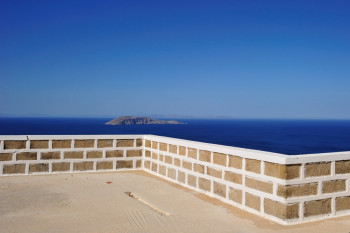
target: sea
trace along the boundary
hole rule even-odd
[[[111,118],[42,118],[2,117],[0,120],[0,135],[90,135],[99,134],[103,135],[114,134],[150,134],[217,144],[286,154],[291,155],[333,152],[350,151],[350,120],[238,120],[216,119],[176,119],[187,124],[175,125],[104,125]]]

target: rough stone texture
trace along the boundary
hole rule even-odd
[[[150,148],[151,148],[151,141],[149,140],[145,140],[145,147]]]
[[[341,174],[350,173],[350,160],[346,160],[342,161],[336,161],[335,166],[335,170],[336,174]]]
[[[204,165],[194,163],[193,165],[193,169],[194,171],[199,173],[204,174]]]
[[[167,144],[165,143],[159,143],[159,150],[162,151],[167,151]]]
[[[146,169],[150,169],[150,161],[145,161],[144,164],[144,168]]]
[[[117,161],[117,165],[116,163],[117,169],[124,168],[133,168],[133,161]]]
[[[47,163],[41,163],[37,164],[29,164],[29,173],[42,172],[48,172],[49,170],[49,164]]]
[[[177,154],[177,147],[178,146],[174,145],[169,144],[169,152],[172,153]]]
[[[52,147],[53,149],[60,148],[71,148],[71,142],[72,144],[71,140],[53,140],[52,143]]]
[[[245,159],[246,164],[245,165],[245,170],[248,171],[260,174],[261,170],[261,161],[259,160],[249,159]]]
[[[197,181],[196,176],[195,176],[188,174],[188,185],[193,186],[191,187],[196,187],[197,185]]]
[[[127,150],[127,157],[138,157],[142,156],[142,150]]]
[[[166,176],[166,167],[162,165],[159,165],[159,168],[158,173],[162,175]]]
[[[158,160],[158,153],[156,153],[152,152],[152,159],[157,160]]]
[[[216,164],[224,166],[226,166],[227,159],[227,155],[225,154],[219,153],[215,153],[214,151],[213,156],[213,163]]]
[[[186,149],[188,150],[188,157],[195,159],[197,159],[197,149],[191,148]]]
[[[300,174],[300,170],[301,164],[285,165],[275,163],[265,162],[265,175],[288,180],[292,179],[299,178]]]
[[[185,169],[192,170],[192,163],[191,162],[183,161],[182,163],[182,167]]]
[[[209,151],[200,150],[199,153],[199,160],[202,161],[207,162],[211,162],[211,152]]]
[[[216,168],[207,167],[207,175],[209,175],[217,178],[221,178],[222,176],[222,171],[220,170],[214,169]]]
[[[143,140],[141,139],[136,139],[136,147],[141,147],[143,144]]]
[[[117,142],[117,147],[134,147],[134,139],[118,139]]]
[[[88,151],[87,154],[87,158],[102,158],[103,156],[103,155],[102,151]]]
[[[344,179],[342,180],[338,180],[324,181],[322,187],[322,193],[328,193],[344,191],[346,190],[346,180]]]
[[[98,142],[97,146],[99,147],[97,148],[102,148],[113,147],[113,139],[99,139]]]
[[[179,155],[181,155],[185,156],[186,154],[186,147],[180,146],[179,147]]]
[[[142,160],[140,159],[141,160],[136,160],[136,168],[141,168],[142,166]]]
[[[160,154],[159,157],[159,159],[158,160],[163,162],[164,160],[164,155]]]
[[[245,195],[245,206],[255,209],[255,210],[260,211],[260,197],[256,196],[246,192]]]
[[[229,187],[229,194],[228,198],[233,201],[238,203],[242,203],[242,191],[231,187]]]
[[[24,140],[7,140],[5,141],[4,142],[4,149],[25,149],[26,147],[26,141]]]
[[[31,140],[30,143],[30,148],[33,149],[45,149],[49,148],[49,141],[47,140]]]
[[[175,180],[176,178],[176,170],[172,168],[168,168],[168,177]]]
[[[78,163],[74,163],[73,166],[74,171],[79,171],[92,170],[93,168],[93,162],[76,162]]]
[[[97,162],[97,167],[96,165],[97,170],[109,170],[113,169],[113,162],[111,161],[100,161],[102,162]]]
[[[37,160],[37,152],[20,152],[22,153],[17,153],[16,156],[16,160]]]
[[[319,162],[315,163],[307,163],[305,166],[305,177],[321,176],[330,175],[331,167],[331,162]]]
[[[83,159],[83,151],[66,151],[68,152],[64,152],[64,158],[67,159]]]
[[[152,141],[152,148],[154,149],[158,149],[158,142]]]
[[[186,179],[186,174],[184,172],[180,171],[178,171],[178,176],[177,180],[182,183],[185,183]]]
[[[267,214],[272,215],[276,217],[284,220],[288,219],[292,219],[299,218],[299,205],[297,204],[291,204],[287,205],[282,203],[265,198],[264,201],[264,212]]]
[[[229,160],[228,165],[228,167],[234,167],[232,168],[242,169],[242,160],[244,160],[240,157],[232,155],[228,155]]]
[[[4,164],[3,167],[3,174],[16,174],[25,173],[25,166],[27,165],[23,164],[14,164],[8,165]]]
[[[269,182],[266,182],[258,180],[252,178],[246,177],[245,182],[245,186],[264,192],[273,194],[273,184]]]
[[[277,194],[277,195],[285,198],[294,197],[305,196],[316,195],[317,193],[318,184],[316,183],[306,183],[308,184],[292,185],[278,185]]]
[[[222,197],[226,198],[226,185],[216,182],[214,182],[213,185],[213,192],[218,195]]]
[[[68,162],[61,162],[59,163],[52,163],[52,171],[54,172],[65,171],[69,171],[70,169],[70,163]]]
[[[198,184],[199,188],[206,191],[210,191],[211,189],[211,184],[210,180],[204,179],[206,178],[200,178],[199,176],[198,180]]]
[[[174,163],[172,161],[172,157],[170,156],[164,156],[164,162],[170,164]]]
[[[41,155],[41,159],[44,160],[56,160],[61,158],[60,153],[59,151],[55,151],[53,152],[42,152]]]
[[[174,158],[174,165],[180,167],[181,165],[181,160],[176,158]]]
[[[153,162],[152,162],[151,166],[151,170],[154,172],[157,172],[158,168],[158,164]]]
[[[75,148],[90,148],[94,147],[94,141],[93,139],[89,140],[91,139],[87,140],[75,140],[74,145]]]
[[[242,184],[242,176],[241,174],[233,173],[235,172],[226,171],[224,177],[225,180],[228,181],[239,184]]]
[[[147,150],[145,152],[145,157],[151,157],[151,152]]]
[[[13,154],[11,153],[0,153],[0,161],[11,161],[13,157]]]
[[[115,150],[111,151],[106,151],[106,158],[119,157],[123,157],[123,152],[124,154],[123,150]]]
[[[350,208],[350,196],[345,196],[347,197],[337,197],[336,200],[336,210],[338,211],[349,210]]]
[[[309,201],[305,202],[304,207],[304,216],[306,217],[318,215],[329,214],[331,213],[331,198],[327,198],[329,199],[325,199],[313,201]]]

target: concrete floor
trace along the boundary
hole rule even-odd
[[[292,226],[282,226],[245,212],[206,196],[160,179],[142,171],[132,172],[94,173],[4,177],[0,177],[0,232],[74,232],[94,233],[115,232],[234,232],[238,233],[245,232],[318,232],[332,232],[350,233],[350,217],[343,217],[311,223]],[[129,196],[124,192],[131,192],[140,197],[146,204]],[[168,216],[161,214],[167,212]]]

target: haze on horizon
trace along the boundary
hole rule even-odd
[[[0,84],[0,116],[41,116],[68,117],[72,116],[115,117],[123,115],[243,118],[320,119],[350,119],[350,1],[323,1],[128,1],[15,1],[5,0],[0,2]]]

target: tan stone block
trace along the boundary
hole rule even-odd
[[[203,190],[208,191],[210,192],[211,190],[211,184],[210,180],[209,180],[202,178],[198,178],[198,184],[199,188]]]
[[[273,194],[273,184],[269,182],[266,182],[258,180],[252,178],[246,177],[245,182],[245,186],[264,192]]]
[[[133,168],[133,161],[124,161],[120,160],[122,161],[117,161],[116,167],[117,165],[117,169],[126,168]]]
[[[158,149],[158,142],[152,141],[152,148],[154,149]]]
[[[96,165],[97,170],[112,170],[113,168],[113,162],[111,161],[100,161],[102,162],[97,162],[97,167]]]
[[[49,170],[49,164],[47,163],[41,163],[37,164],[29,164],[29,173],[42,172],[48,172]]]
[[[288,180],[292,179],[299,178],[300,174],[300,170],[301,164],[285,165],[275,163],[265,162],[265,175]]]
[[[185,156],[186,154],[186,147],[180,146],[179,147],[179,155],[181,155]]]
[[[207,167],[207,175],[208,175],[218,178],[222,178],[222,171],[220,170],[214,169],[216,168]]]
[[[142,150],[127,150],[127,157],[141,157],[142,155]]]
[[[158,153],[156,153],[152,152],[152,159],[157,160],[158,160]]]
[[[142,160],[136,160],[136,168],[141,168],[142,166]]]
[[[182,171],[178,171],[178,179],[177,177],[178,182],[183,183],[185,183],[186,178],[186,174],[183,172]]]
[[[54,172],[65,171],[69,171],[70,169],[70,163],[68,162],[60,162],[58,163],[52,163],[52,171]]]
[[[113,139],[99,139],[98,142],[97,146],[99,147],[97,148],[104,148],[113,147]]]
[[[187,176],[188,181],[188,185],[193,186],[191,187],[196,187],[197,185],[197,181],[196,176],[194,176],[189,174],[187,175],[188,177]]]
[[[160,153],[159,158],[158,160],[163,162],[164,160],[164,156],[165,155],[161,154]]]
[[[284,220],[288,219],[292,219],[299,218],[299,206],[296,202],[296,204],[285,204],[265,198],[264,201],[264,211],[265,213],[276,217]]]
[[[87,158],[102,158],[103,156],[103,155],[102,151],[88,151],[87,154]]]
[[[94,147],[94,140],[90,139],[92,140],[88,139],[90,140],[75,140],[74,145],[75,148],[90,148]]]
[[[204,174],[204,165],[194,163],[193,166],[193,168],[194,172],[198,172],[199,173]]]
[[[315,163],[307,163],[305,166],[305,175],[306,177],[321,176],[330,175],[331,166],[331,162],[317,162]]]
[[[31,140],[30,143],[30,148],[33,149],[47,149],[49,146],[49,141],[47,140]]]
[[[176,178],[176,170],[172,168],[168,168],[168,177],[175,180]]]
[[[136,139],[136,147],[142,147],[143,145],[143,140],[141,139]]]
[[[197,159],[197,149],[191,148],[187,148],[188,152],[188,157],[190,158]]]
[[[117,147],[134,147],[134,139],[118,139],[117,142]]]
[[[350,173],[350,160],[345,160],[341,161],[336,161],[335,166],[335,170],[336,174],[341,174]]]
[[[70,140],[53,140],[52,143],[52,147],[53,149],[60,148],[71,148],[71,144],[73,142]]]
[[[177,147],[178,146],[174,145],[169,144],[169,152],[172,153],[177,154]]]
[[[64,158],[67,159],[83,159],[83,151],[66,151],[68,152],[64,152]]]
[[[59,151],[54,151],[52,152],[42,152],[41,155],[41,159],[44,160],[56,160],[61,158],[60,153]]]
[[[158,170],[158,164],[153,162],[152,162],[151,166],[151,170],[154,172],[157,172]]]
[[[211,152],[209,151],[200,150],[199,153],[199,160],[202,161],[207,162],[211,162]]]
[[[22,153],[18,153],[16,154],[16,158],[17,162],[19,160],[37,160],[37,153],[35,152],[20,152]]]
[[[229,199],[233,201],[241,204],[242,202],[242,191],[231,187],[229,187]]]
[[[214,182],[213,185],[213,192],[218,195],[222,197],[226,198],[226,185],[216,182]]]
[[[172,157],[170,156],[164,156],[164,162],[170,164],[172,164]]]
[[[146,160],[144,163],[144,168],[146,169],[150,169],[150,161]]]
[[[159,143],[159,150],[162,151],[167,151],[167,144],[165,143]]]
[[[192,163],[191,162],[183,161],[182,163],[182,167],[185,169],[192,170]]]
[[[180,167],[181,165],[181,160],[176,158],[174,158],[174,165]]]
[[[255,210],[260,211],[260,197],[256,196],[246,192],[245,195],[245,206],[255,209]]]
[[[13,154],[11,153],[0,153],[0,161],[11,161],[13,157]]]
[[[338,211],[349,210],[350,208],[350,196],[347,196],[343,197],[337,197],[336,200],[336,211]]]
[[[322,193],[330,193],[344,191],[346,190],[346,180],[344,179],[342,180],[338,180],[324,181],[322,187]]]
[[[285,198],[294,197],[306,196],[315,195],[317,194],[318,184],[316,183],[306,183],[308,184],[292,185],[278,185],[277,194],[277,195]]]
[[[223,166],[226,166],[227,159],[227,155],[226,154],[218,153],[214,152],[213,155],[213,163],[216,164]]]
[[[162,175],[166,176],[166,167],[162,165],[159,165],[159,168],[158,173]]]
[[[114,150],[110,151],[106,151],[106,158],[122,157],[123,157],[123,155],[124,151],[122,150]]]
[[[24,140],[7,140],[5,141],[4,142],[4,147],[5,151],[7,149],[25,149],[26,147],[26,141]]]
[[[245,159],[246,164],[245,165],[245,170],[248,171],[260,174],[261,170],[261,161],[259,160],[249,159]]]
[[[151,157],[151,152],[147,150],[145,152],[145,157]]]
[[[243,159],[240,157],[232,155],[228,155],[229,160],[228,165],[228,167],[234,167],[232,168],[242,169],[242,163]]]
[[[23,164],[4,164],[3,167],[3,174],[16,174],[25,173],[25,166],[27,165]]]
[[[235,172],[226,171],[224,177],[225,180],[231,182],[239,184],[242,184],[242,176],[241,174],[233,173]]]
[[[87,162],[78,162],[73,164],[73,167],[74,171],[79,171],[92,170],[93,168],[93,162],[89,162],[91,161]]]
[[[331,198],[327,198],[329,199],[325,199],[313,201],[306,201],[304,204],[304,217],[314,216],[317,215],[330,214],[331,212]]]
[[[150,148],[151,148],[151,141],[149,140],[145,140],[145,147]]]

